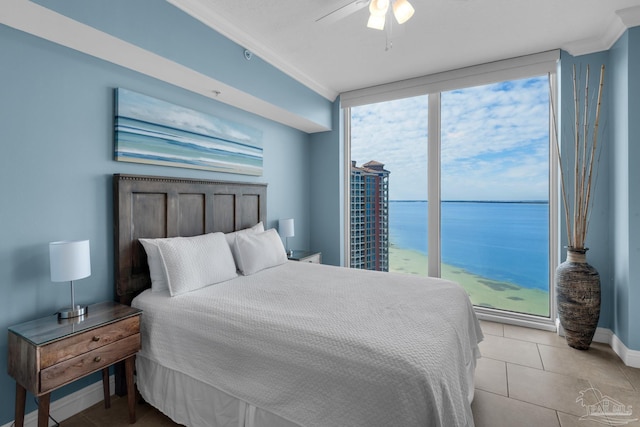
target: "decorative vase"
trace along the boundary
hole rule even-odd
[[[558,314],[561,324],[564,329],[566,340],[569,346],[581,350],[588,350],[596,330],[599,318],[601,298],[600,279],[598,271],[586,262],[586,248],[571,248],[567,249],[567,259],[557,269],[555,273],[556,294]]]

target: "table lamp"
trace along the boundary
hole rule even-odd
[[[72,318],[82,316],[87,313],[87,307],[75,304],[73,281],[91,276],[90,249],[89,240],[81,241],[66,241],[52,242],[49,244],[50,260],[50,272],[52,282],[70,282],[71,296],[71,307],[62,309],[58,313],[58,318],[63,319]]]
[[[294,219],[291,218],[287,219],[279,219],[278,231],[280,235],[285,238],[285,248],[288,256],[293,255],[293,251],[288,249],[288,238],[295,236],[294,229]]]

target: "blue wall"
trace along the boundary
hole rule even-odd
[[[640,350],[640,313],[637,308],[640,298],[640,290],[637,285],[640,279],[640,196],[637,185],[640,180],[640,171],[636,164],[640,156],[640,145],[638,141],[640,137],[640,83],[637,77],[640,72],[640,26],[629,30],[619,39],[610,51],[611,72],[613,81],[610,119],[612,124],[610,131],[612,153],[610,162],[611,178],[611,234],[615,240],[611,250],[613,308],[611,319],[611,328],[627,347],[636,350]]]
[[[612,91],[611,116],[612,126],[610,134],[612,151],[611,160],[611,234],[618,237],[613,242],[611,259],[613,274],[612,278],[613,282],[612,297],[615,302],[616,310],[612,314],[612,329],[616,330],[621,340],[628,341],[628,329],[626,321],[629,316],[629,287],[622,285],[629,282],[629,274],[630,262],[628,249],[630,240],[629,231],[629,191],[630,187],[628,179],[629,173],[629,149],[628,142],[629,138],[628,49],[628,32],[621,37],[610,51],[611,61],[611,73],[613,80]]]
[[[48,242],[66,239],[91,239],[92,276],[76,283],[76,298],[81,304],[113,299],[113,257],[111,177],[113,173],[129,173],[268,183],[268,226],[275,226],[279,217],[296,217],[296,236],[289,242],[297,248],[310,248],[310,234],[310,136],[301,132],[183,90],[137,73],[0,25],[0,57],[4,58],[0,72],[0,136],[3,153],[0,157],[0,180],[3,184],[0,220],[0,328],[5,331],[11,325],[52,313],[69,303],[69,284],[52,284],[49,275]],[[258,128],[263,132],[264,176],[257,177],[117,162],[113,161],[113,89],[117,87],[124,87],[200,111]],[[15,382],[6,374],[7,342],[4,331],[0,336],[0,385],[0,426],[13,419]],[[52,400],[99,380],[97,375],[55,391]],[[36,410],[29,397],[27,412]],[[286,93],[287,86],[279,88]]]
[[[310,170],[311,180],[310,184],[311,200],[311,239],[314,250],[322,251],[323,263],[344,266],[344,220],[345,216],[344,205],[344,132],[343,113],[338,99],[334,102],[332,114],[333,130],[328,132],[319,133],[311,135]]]
[[[629,101],[628,105],[629,123],[628,154],[629,175],[628,180],[630,189],[629,194],[629,249],[628,249],[630,264],[629,280],[622,284],[629,289],[629,298],[626,302],[629,306],[629,317],[626,323],[628,330],[627,337],[624,341],[627,346],[635,350],[640,350],[640,311],[638,307],[640,303],[640,190],[638,186],[640,182],[640,169],[638,165],[640,157],[640,26],[628,30],[629,43],[628,56],[628,69],[629,81],[627,93]]]
[[[640,197],[637,186],[640,181],[640,169],[636,164],[640,156],[640,82],[637,77],[640,73],[640,26],[626,31],[609,51],[574,57],[563,52],[561,59],[561,103],[562,121],[567,127],[573,110],[571,106],[573,96],[571,78],[573,63],[584,70],[587,64],[591,64],[592,80],[591,88],[596,88],[599,68],[602,63],[606,65],[603,114],[600,125],[602,129],[602,154],[600,159],[596,193],[587,241],[589,262],[600,271],[602,286],[602,308],[599,326],[610,329],[630,350],[640,350],[640,311],[636,308],[640,302],[640,289],[637,285],[640,280]],[[562,245],[566,245],[565,231],[561,231]],[[564,152],[571,143],[570,139],[562,144]]]

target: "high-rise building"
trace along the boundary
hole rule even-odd
[[[351,170],[351,215],[350,228],[351,232],[350,241],[351,246],[350,267],[355,268],[383,271],[388,271],[389,267],[389,171],[384,169],[384,164],[372,160],[359,167],[356,166],[356,161],[352,161]]]

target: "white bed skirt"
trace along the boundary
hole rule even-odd
[[[177,423],[190,427],[300,427],[299,425],[263,409],[256,407],[189,376],[165,367],[140,355],[136,356],[137,386],[143,398],[149,403]],[[474,377],[477,358],[473,358],[467,366],[467,372],[469,388],[467,396],[470,404],[474,397]]]
[[[137,386],[143,398],[149,403],[177,423],[192,427],[300,427],[299,425],[284,419],[263,409],[258,408],[187,375],[167,368],[142,356],[136,356]]]

